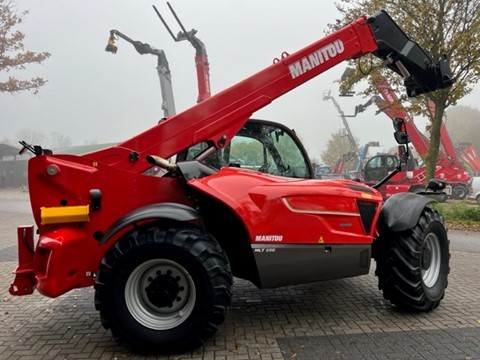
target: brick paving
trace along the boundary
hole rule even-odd
[[[377,288],[377,280],[373,274],[354,278],[281,288],[261,290],[242,280],[235,280],[232,304],[226,320],[215,336],[194,352],[176,355],[153,355],[147,356],[131,353],[128,348],[116,343],[109,332],[101,327],[98,313],[93,306],[93,288],[78,289],[53,300],[37,294],[15,298],[8,293],[8,286],[12,279],[11,271],[16,265],[16,225],[32,222],[30,214],[0,211],[0,360],[35,359],[187,359],[238,360],[257,359],[261,360],[302,359],[480,359],[480,252],[452,251],[449,284],[445,298],[439,308],[428,314],[400,313],[383,300],[381,293]]]
[[[317,336],[278,338],[277,341],[284,354],[298,360],[323,359],[342,359],[357,360],[387,359],[391,360],[402,359],[427,359],[431,360],[474,359],[480,358],[480,328],[430,330],[425,331],[385,332],[345,335]]]

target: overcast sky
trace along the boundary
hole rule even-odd
[[[0,138],[16,139],[16,134],[22,129],[33,129],[48,135],[55,132],[69,136],[75,145],[82,145],[86,142],[117,142],[125,140],[151,127],[162,117],[160,88],[156,70],[156,57],[151,55],[139,55],[130,44],[122,40],[117,42],[120,51],[115,55],[104,51],[110,29],[117,29],[130,37],[165,51],[171,68],[177,113],[195,104],[197,96],[197,89],[193,47],[187,42],[174,43],[153,10],[152,5],[156,6],[177,34],[179,29],[169,11],[165,1],[151,0],[83,0],[17,0],[18,9],[30,11],[19,29],[26,34],[25,45],[28,50],[51,52],[51,56],[42,66],[31,66],[19,76],[38,75],[49,80],[37,96],[29,93],[12,95],[0,92]],[[292,53],[324,36],[328,24],[340,17],[332,1],[304,0],[295,2],[283,0],[204,0],[200,1],[172,0],[170,2],[188,30],[194,28],[198,30],[197,36],[206,44],[210,66],[211,86],[213,94],[265,68],[284,51]],[[259,118],[281,122],[295,129],[312,157],[318,158],[332,132],[342,128],[342,123],[331,101],[322,101],[324,91],[331,90],[336,97],[339,87],[334,81],[340,77],[346,67],[345,63],[330,70],[274,102],[254,115]],[[376,108],[372,107],[349,121],[352,131],[362,144],[371,141],[378,141],[387,146],[394,146],[392,122],[383,114],[375,115]],[[337,98],[345,113],[353,113],[355,106],[368,100],[357,96],[353,98]],[[477,107],[480,91],[476,90],[459,104]]]

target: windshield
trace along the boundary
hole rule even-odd
[[[291,177],[306,178],[311,178],[309,163],[304,154],[303,148],[288,130],[272,123],[257,121],[249,121],[245,125],[226,147],[214,152],[204,160],[205,163],[218,169],[225,166],[236,167],[254,170],[276,175]],[[189,148],[187,155],[187,160],[194,158],[208,146],[204,143]]]

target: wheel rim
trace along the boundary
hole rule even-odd
[[[424,285],[430,288],[434,286],[438,279],[440,273],[441,263],[441,256],[440,245],[438,237],[434,233],[430,233],[425,237],[424,247],[422,252],[421,265],[422,278]]]
[[[173,328],[181,324],[189,317],[193,310],[196,299],[196,289],[193,280],[188,272],[184,267],[177,263],[166,259],[154,259],[141,264],[130,274],[125,287],[125,297],[126,305],[130,313],[138,322],[144,326],[154,330],[165,330]]]

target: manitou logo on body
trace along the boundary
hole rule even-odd
[[[292,79],[294,79],[299,76],[311,70],[329,60],[344,52],[344,45],[342,41],[338,39],[314,52],[302,58],[289,66],[290,71]]]
[[[257,235],[255,239],[256,242],[282,242],[283,240],[283,235]]]

